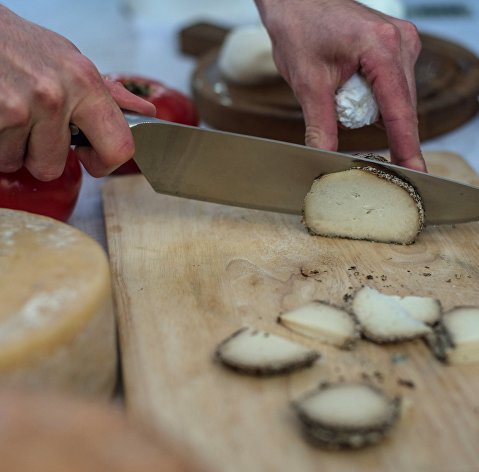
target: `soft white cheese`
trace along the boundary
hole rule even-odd
[[[272,44],[266,28],[260,25],[250,25],[234,28],[227,36],[224,42],[219,55],[218,62],[219,69],[226,78],[234,82],[247,85],[264,82],[272,79],[276,79],[280,76],[273,59],[272,48]]]
[[[359,128],[373,123],[377,120],[379,113],[378,107],[370,86],[363,77],[358,74],[354,74],[340,87],[336,93],[336,111],[338,121],[344,126],[350,128]]]

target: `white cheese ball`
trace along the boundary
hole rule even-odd
[[[220,70],[225,77],[230,80],[242,84],[250,84],[261,83],[269,80],[278,78],[280,75],[273,60],[272,49],[272,44],[266,29],[261,25],[249,25],[235,28],[228,34],[224,42],[219,55],[218,64]]]
[[[336,94],[336,109],[338,121],[344,126],[350,128],[359,128],[373,123],[377,120],[379,113],[378,107],[370,86],[362,76],[354,74],[343,86],[339,88]]]

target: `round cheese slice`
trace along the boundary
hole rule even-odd
[[[115,331],[108,260],[101,246],[90,237],[71,226],[49,218],[13,210],[0,209],[0,385],[60,390],[89,395],[110,395],[114,388],[117,367]]]

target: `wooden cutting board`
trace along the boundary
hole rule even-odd
[[[103,194],[107,233],[117,309],[127,405],[132,413],[154,422],[205,460],[213,472],[318,471],[478,471],[479,463],[479,364],[445,366],[433,358],[421,340],[382,347],[362,340],[354,351],[346,352],[291,333],[275,322],[278,313],[317,298],[337,304],[364,283],[387,293],[410,294],[438,297],[446,310],[456,305],[479,304],[479,223],[427,228],[413,246],[402,246],[308,236],[298,217],[236,208],[154,194],[141,175],[113,178],[106,183]],[[368,380],[404,398],[405,413],[388,439],[376,446],[360,451],[324,451],[305,443],[289,403],[321,381]],[[286,376],[267,379],[252,378],[230,372],[211,360],[216,343],[247,323],[310,345],[322,352],[322,358],[313,368]],[[433,151],[425,156],[432,173],[478,184],[479,178],[459,155]]]

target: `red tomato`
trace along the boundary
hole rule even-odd
[[[25,167],[13,173],[0,173],[0,207],[26,211],[55,218],[62,221],[66,221],[72,213],[76,204],[81,186],[82,178],[81,166],[74,150],[70,150],[63,174],[57,179],[46,182],[35,179]]]
[[[169,87],[157,80],[139,76],[119,75],[117,76],[109,76],[110,80],[115,80],[121,83],[131,92],[139,96],[152,103],[156,106],[156,117],[164,120],[194,126],[198,126],[198,119],[194,105],[191,99],[182,93],[174,89]],[[121,166],[112,173],[117,174],[122,174],[139,172],[137,165],[132,159]]]

